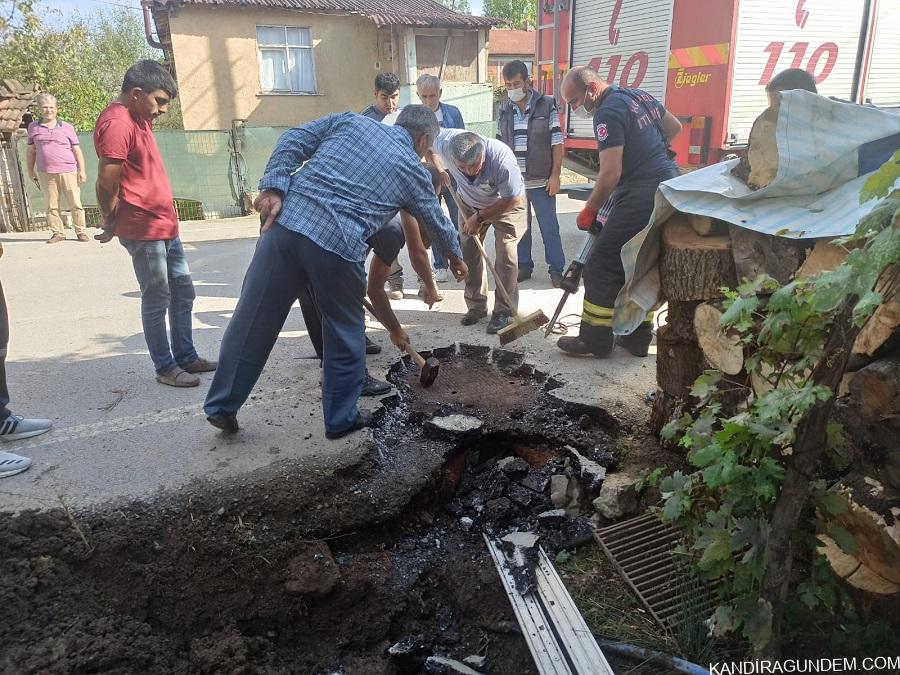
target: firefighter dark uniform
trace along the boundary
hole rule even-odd
[[[623,145],[621,179],[598,215],[594,229],[597,242],[583,272],[585,292],[579,336],[559,338],[558,346],[566,352],[608,357],[616,341],[612,331],[613,309],[617,295],[626,281],[620,251],[625,243],[646,226],[653,209],[656,190],[660,182],[677,175],[677,168],[667,153],[668,145],[660,122],[666,111],[662,104],[642,90],[610,86],[603,93],[594,111],[593,125],[599,151]],[[652,313],[632,335],[619,338],[620,343],[636,355],[646,355],[652,336]]]

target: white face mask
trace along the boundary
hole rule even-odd
[[[520,88],[512,89],[507,90],[507,94],[510,100],[514,102],[520,102],[526,97],[526,93],[524,88]]]

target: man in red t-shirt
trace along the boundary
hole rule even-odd
[[[130,254],[141,291],[141,310],[144,336],[160,383],[177,387],[192,387],[200,384],[196,373],[214,371],[217,363],[198,357],[192,338],[192,311],[195,292],[181,241],[172,192],[152,130],[152,121],[166,112],[169,102],[177,96],[177,87],[172,77],[157,61],[145,60],[133,65],[125,74],[120,96],[101,112],[95,127],[94,142],[99,160],[96,194],[103,221],[103,232],[94,238],[104,243],[116,236]],[[167,312],[171,331],[171,349],[166,329]]]

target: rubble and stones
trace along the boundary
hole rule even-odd
[[[603,517],[612,520],[616,520],[635,513],[638,508],[637,492],[635,488],[635,478],[627,473],[614,473],[606,476],[597,498],[592,503],[596,511],[600,513]]]

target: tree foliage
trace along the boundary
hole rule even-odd
[[[484,15],[508,20],[513,28],[522,28],[527,20],[529,26],[533,27],[536,25],[537,3],[533,0],[485,0],[484,5]]]
[[[442,4],[452,10],[464,14],[470,14],[471,10],[469,0],[437,0]]]
[[[811,413],[831,404],[837,385],[825,386],[818,374],[834,369],[835,353],[847,353],[858,329],[883,300],[874,289],[883,270],[900,261],[900,192],[895,187],[900,177],[899,151],[864,184],[860,201],[879,200],[860,222],[855,233],[834,242],[853,249],[839,268],[811,277],[801,277],[784,286],[765,275],[730,292],[721,328],[739,336],[749,355],[744,370],[766,384],[734,410],[734,386],[723,373],[711,369],[696,380],[690,394],[700,402],[695,411],[667,425],[662,434],[687,450],[692,473],[675,472],[658,480],[664,501],[660,516],[684,529],[689,544],[679,552],[691,559],[705,578],[719,580],[719,605],[710,619],[711,630],[720,635],[735,633],[746,639],[758,653],[771,652],[780,634],[780,618],[785,610],[765,590],[789,580],[772,577],[775,539],[785,536],[776,525],[788,473],[796,477],[801,460],[813,468],[802,473],[805,484],[796,513],[810,515],[786,535],[803,545],[816,561],[809,576],[796,585],[795,599],[808,607],[836,612],[843,589],[823,582],[829,567],[816,552],[818,534],[826,534],[852,556],[856,546],[853,536],[834,520],[849,507],[842,495],[827,490],[826,467],[809,460],[809,445],[832,452],[843,436],[835,425],[821,425],[822,438],[809,438]],[[790,573],[790,547],[781,569]],[[840,456],[832,453],[834,468],[842,469]],[[836,344],[836,335],[845,335],[850,344]],[[808,496],[816,509],[801,510]]]
[[[141,16],[138,12],[123,7],[89,17],[77,13],[63,20],[48,21],[50,10],[42,8],[40,2],[0,0],[0,64],[0,77],[37,85],[57,98],[60,117],[72,123],[80,131],[91,130],[101,110],[119,94],[122,78],[126,69],[141,59],[158,58],[159,52],[150,48],[145,39]],[[167,124],[179,123],[177,114]]]

